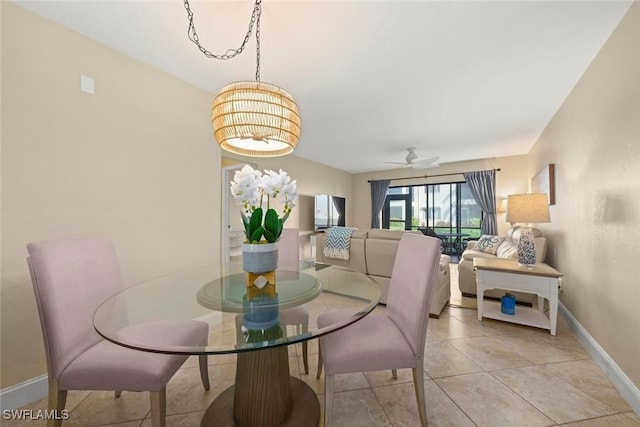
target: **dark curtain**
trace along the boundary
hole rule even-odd
[[[375,181],[371,181],[371,229],[380,229],[380,213],[384,205],[388,188],[390,184],[390,180],[379,180]]]
[[[495,179],[495,170],[491,170],[468,172],[463,174],[466,181],[469,186],[471,192],[484,214],[484,218],[481,225],[481,233],[488,235],[497,235],[497,230],[495,188],[496,188]]]
[[[337,223],[336,225],[341,226],[345,226],[346,222],[345,221],[345,217],[346,199],[341,197],[332,197],[333,204],[338,214],[338,218]]]

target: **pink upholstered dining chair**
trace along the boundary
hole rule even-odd
[[[68,390],[113,390],[117,398],[122,391],[150,391],[152,426],[164,426],[166,415],[166,384],[189,356],[159,354],[129,349],[102,339],[93,328],[93,313],[102,302],[123,289],[121,274],[113,245],[108,241],[100,239],[62,239],[27,244],[28,263],[40,318],[46,356],[49,388],[48,409],[60,412],[64,409]],[[205,345],[208,334],[208,324],[198,321],[179,321],[162,324],[162,340],[175,345]],[[200,357],[200,375],[205,390],[209,389],[206,355]],[[147,336],[159,333],[158,326],[151,324],[136,325],[136,332]],[[48,421],[48,426],[61,426],[61,419]]]
[[[299,233],[298,229],[283,229],[278,245],[278,269],[297,271],[299,267],[300,258],[299,253]],[[307,307],[303,305],[284,309],[280,311],[280,319],[282,324],[295,326],[297,334],[308,332],[309,313]],[[305,370],[305,374],[309,374],[308,359],[308,348],[307,341],[302,341],[303,359],[303,365]]]
[[[325,372],[325,426],[331,426],[332,422],[334,383],[334,376],[338,374],[408,368],[412,368],[414,385],[420,418],[423,426],[428,426],[424,388],[424,375],[423,360],[432,291],[437,280],[440,255],[440,239],[414,234],[405,234],[400,241],[392,273],[386,309],[384,314],[370,314],[348,327],[320,338],[320,348],[317,378],[319,378],[324,364]],[[346,311],[337,310],[323,314],[318,317],[318,326],[321,328],[349,315]]]

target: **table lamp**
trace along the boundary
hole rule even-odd
[[[498,213],[502,213],[506,212],[507,208],[507,199],[502,199],[497,211]]]
[[[522,227],[517,249],[518,261],[520,265],[528,266],[536,263],[536,255],[534,241],[534,236],[529,223],[550,223],[550,214],[548,204],[548,197],[546,193],[530,193],[528,194],[514,194],[508,196],[507,201],[506,221],[512,223],[522,223],[526,224]]]

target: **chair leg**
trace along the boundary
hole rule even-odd
[[[199,364],[201,380],[204,388],[207,392],[210,388],[208,368],[208,364],[207,355],[200,355],[198,356],[199,360]]]
[[[319,346],[318,359],[317,371],[316,375],[316,379],[319,379],[321,375],[322,371],[323,364],[322,359],[322,350],[321,346]]]
[[[331,427],[332,425],[333,406],[334,384],[335,375],[325,375],[325,406],[324,423],[324,427]]]
[[[114,393],[114,397],[117,398],[119,398],[121,396],[122,392],[121,390],[116,390]]]
[[[308,357],[308,345],[307,341],[302,342],[303,358],[303,362],[305,374],[307,375],[309,374]]]
[[[306,340],[302,342],[303,356],[303,362],[305,373],[305,374],[309,375],[308,358],[308,340],[307,342]],[[307,321],[302,324],[302,332],[303,334],[308,332],[308,318]]]
[[[393,379],[398,379],[397,370],[395,369],[392,370],[392,375]]]
[[[158,391],[150,391],[151,417],[152,427],[166,427],[166,387]]]
[[[60,390],[57,385],[57,382],[49,380],[48,385],[48,407],[49,411],[55,411],[56,417],[47,421],[47,427],[62,427],[62,410],[64,410],[66,403],[67,394],[67,390]]]
[[[422,427],[427,427],[428,423],[426,405],[426,398],[424,388],[424,378],[423,359],[418,359],[416,368],[413,368],[413,377],[414,385],[416,396],[417,403]]]

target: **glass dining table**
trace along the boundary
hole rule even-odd
[[[240,263],[196,268],[160,277],[129,287],[105,301],[94,313],[94,327],[102,337],[116,344],[139,350],[167,354],[204,355],[237,354],[235,384],[216,397],[204,414],[201,426],[313,426],[317,426],[320,418],[320,408],[317,395],[306,383],[290,375],[287,346],[331,333],[348,326],[370,313],[378,304],[381,294],[379,285],[365,274],[336,266],[302,261],[298,270],[276,270],[275,284],[262,277],[248,284],[248,277]],[[208,342],[198,346],[176,346],[164,341],[162,336],[134,337],[126,331],[139,324],[199,320],[209,325]],[[287,327],[281,312],[294,308],[308,313],[308,326],[302,329]],[[333,309],[344,309],[345,316],[331,325],[317,328],[317,316]]]

